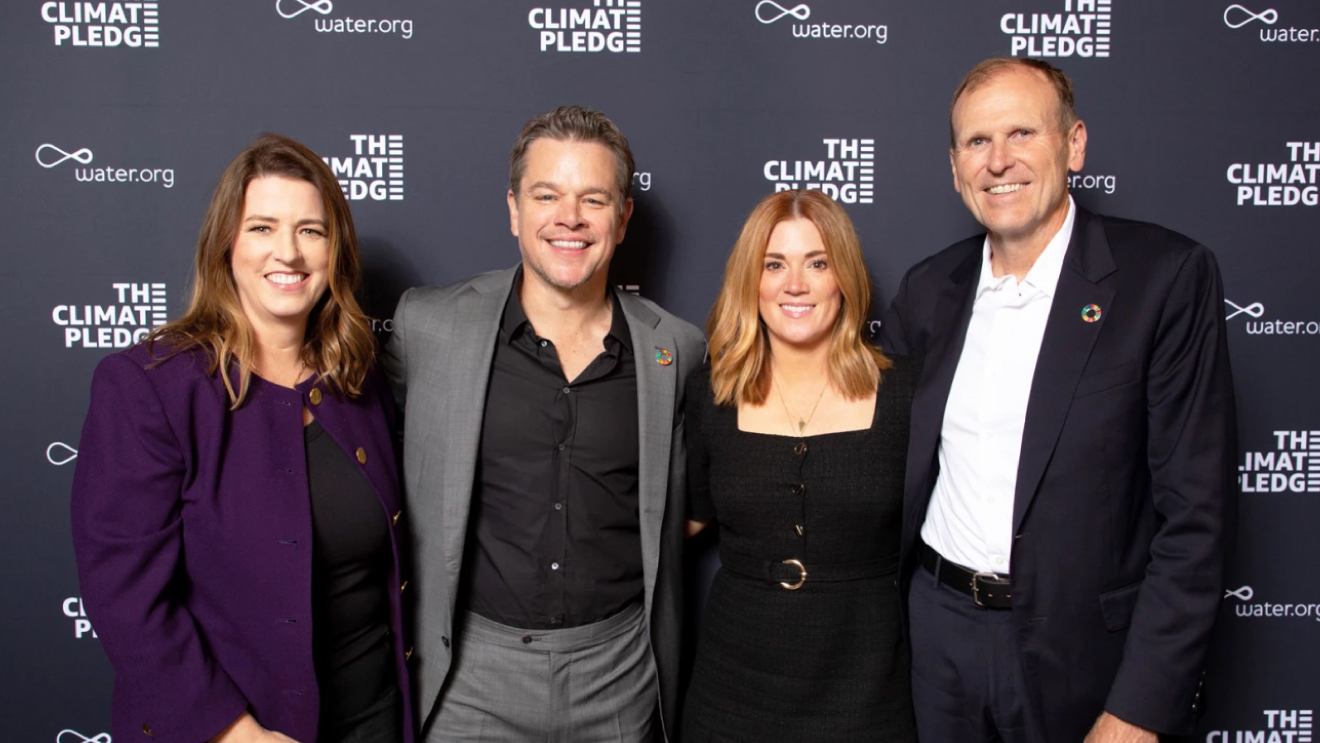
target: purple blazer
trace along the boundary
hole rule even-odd
[[[207,375],[208,358],[203,351],[184,352],[158,365],[143,345],[104,358],[93,376],[90,407],[82,435],[72,494],[72,529],[84,605],[116,672],[111,725],[116,741],[202,743],[222,730],[248,709],[261,725],[305,743],[316,741],[319,703],[312,648],[312,527],[302,414],[305,405],[333,438],[361,467],[382,505],[381,518],[389,520],[394,553],[391,619],[404,712],[405,741],[414,740],[401,603],[404,591],[401,502],[387,393],[374,374],[357,400],[340,399],[314,377],[289,390],[252,376],[248,398],[233,412],[220,377]],[[168,347],[157,343],[156,358],[166,355]]]

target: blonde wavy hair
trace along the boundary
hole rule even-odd
[[[788,190],[769,195],[752,210],[728,259],[721,291],[707,321],[711,360],[711,383],[717,405],[762,404],[768,397],[771,382],[769,338],[759,311],[759,290],[766,248],[775,226],[787,220],[806,219],[818,229],[825,247],[827,259],[842,296],[841,308],[833,329],[828,354],[831,383],[849,399],[861,399],[875,392],[883,373],[893,363],[864,335],[871,304],[871,287],[855,228],[844,209],[828,196],[816,190]]]
[[[205,349],[212,358],[208,374],[220,372],[233,410],[242,404],[249,388],[255,355],[256,336],[242,309],[232,272],[231,251],[238,233],[248,183],[259,177],[276,176],[306,181],[318,188],[326,214],[329,251],[328,290],[310,313],[300,361],[319,372],[334,393],[355,397],[359,395],[377,349],[370,325],[355,296],[361,274],[356,233],[343,192],[328,166],[310,148],[284,136],[266,133],[236,157],[224,171],[211,200],[197,243],[190,304],[184,316],[154,331],[146,341],[151,352],[157,342],[171,347],[165,358],[195,348]],[[231,370],[237,370],[237,387],[231,377]]]

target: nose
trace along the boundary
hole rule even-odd
[[[788,269],[784,289],[785,293],[795,296],[799,296],[808,293],[810,288],[804,267],[800,266]]]
[[[301,257],[301,251],[298,242],[298,236],[296,228],[288,230],[283,230],[273,242],[272,254],[275,259],[285,264],[295,263]]]
[[[559,202],[555,217],[558,224],[569,229],[577,229],[583,225],[582,214],[580,205],[576,199],[570,198],[563,198]]]
[[[988,170],[995,175],[1001,174],[1010,168],[1016,162],[1010,144],[1004,140],[993,140],[990,145],[989,159],[987,163]]]

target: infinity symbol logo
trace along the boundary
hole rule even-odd
[[[779,20],[787,15],[791,15],[799,20],[807,20],[810,15],[810,8],[805,4],[800,4],[790,9],[785,8],[772,0],[762,0],[757,5],[755,9],[755,14],[758,20],[764,24],[769,24]],[[762,17],[762,8],[767,5],[770,6],[772,14],[776,9],[779,13],[769,18]]]
[[[316,0],[313,2],[307,2],[304,0],[292,0],[298,7],[291,13],[285,13],[282,7],[286,4],[286,0],[277,0],[276,6],[278,15],[286,19],[290,19],[298,16],[310,10],[315,11],[322,15],[327,15],[332,12],[333,8],[332,0]]]
[[[56,146],[47,143],[39,146],[35,153],[36,162],[45,168],[52,168],[70,159],[73,159],[82,164],[89,164],[93,158],[93,153],[87,148],[83,148],[71,153],[66,152]],[[44,162],[41,156],[43,151],[47,149],[52,150],[62,156],[50,163]]]
[[[1254,592],[1251,586],[1243,586],[1242,588],[1235,590],[1227,590],[1224,598],[1234,597],[1244,601],[1248,601],[1252,599],[1254,595]]]
[[[71,462],[78,457],[78,451],[72,447],[61,442],[54,442],[47,447],[46,454],[48,461],[52,464],[58,466],[62,466]]]
[[[1268,9],[1258,14],[1238,4],[1232,4],[1224,11],[1224,21],[1227,26],[1233,29],[1237,29],[1254,21],[1259,20],[1268,25],[1272,25],[1278,21],[1278,12],[1274,9]],[[1230,22],[1230,13],[1236,9],[1245,15],[1245,18],[1237,23]]]
[[[1240,314],[1244,313],[1253,318],[1260,318],[1264,312],[1263,303],[1257,302],[1244,307],[1239,306],[1226,298],[1225,303],[1234,310],[1226,315],[1226,320],[1231,319]]]
[[[112,743],[111,735],[107,733],[101,733],[89,738],[76,731],[70,729],[66,729],[57,734],[56,743]]]

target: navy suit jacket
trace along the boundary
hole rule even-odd
[[[1222,597],[1226,538],[1235,513],[1235,407],[1227,349],[1221,281],[1210,250],[1159,226],[1093,215],[1079,208],[1045,330],[1028,401],[1014,502],[1011,593],[1033,742],[1081,741],[1102,710],[1150,730],[1177,735],[1192,734],[1207,646]],[[923,373],[914,397],[905,493],[901,572],[905,595],[918,559],[915,548],[938,472],[938,450],[945,407],[966,334],[982,261],[983,235],[960,242],[917,265],[906,274],[883,326],[885,348],[893,353],[925,355]],[[1090,304],[1100,307],[1100,319],[1088,323],[1081,314]]]
[[[206,374],[209,360],[202,351],[183,352],[158,364],[142,345],[104,358],[95,372],[74,480],[71,510],[74,543],[84,606],[115,670],[111,728],[115,740],[193,743],[208,740],[248,709],[260,724],[304,743],[316,741],[319,701],[312,651],[312,528],[301,409],[308,407],[329,435],[360,465],[390,523],[395,560],[392,586],[403,586],[400,494],[387,391],[376,376],[357,399],[340,398],[313,376],[292,390],[253,377],[246,401],[233,412],[220,376]],[[409,700],[400,590],[391,590],[391,618],[401,690]],[[405,729],[411,741],[411,713],[405,700]],[[157,343],[157,358],[170,349]]]

